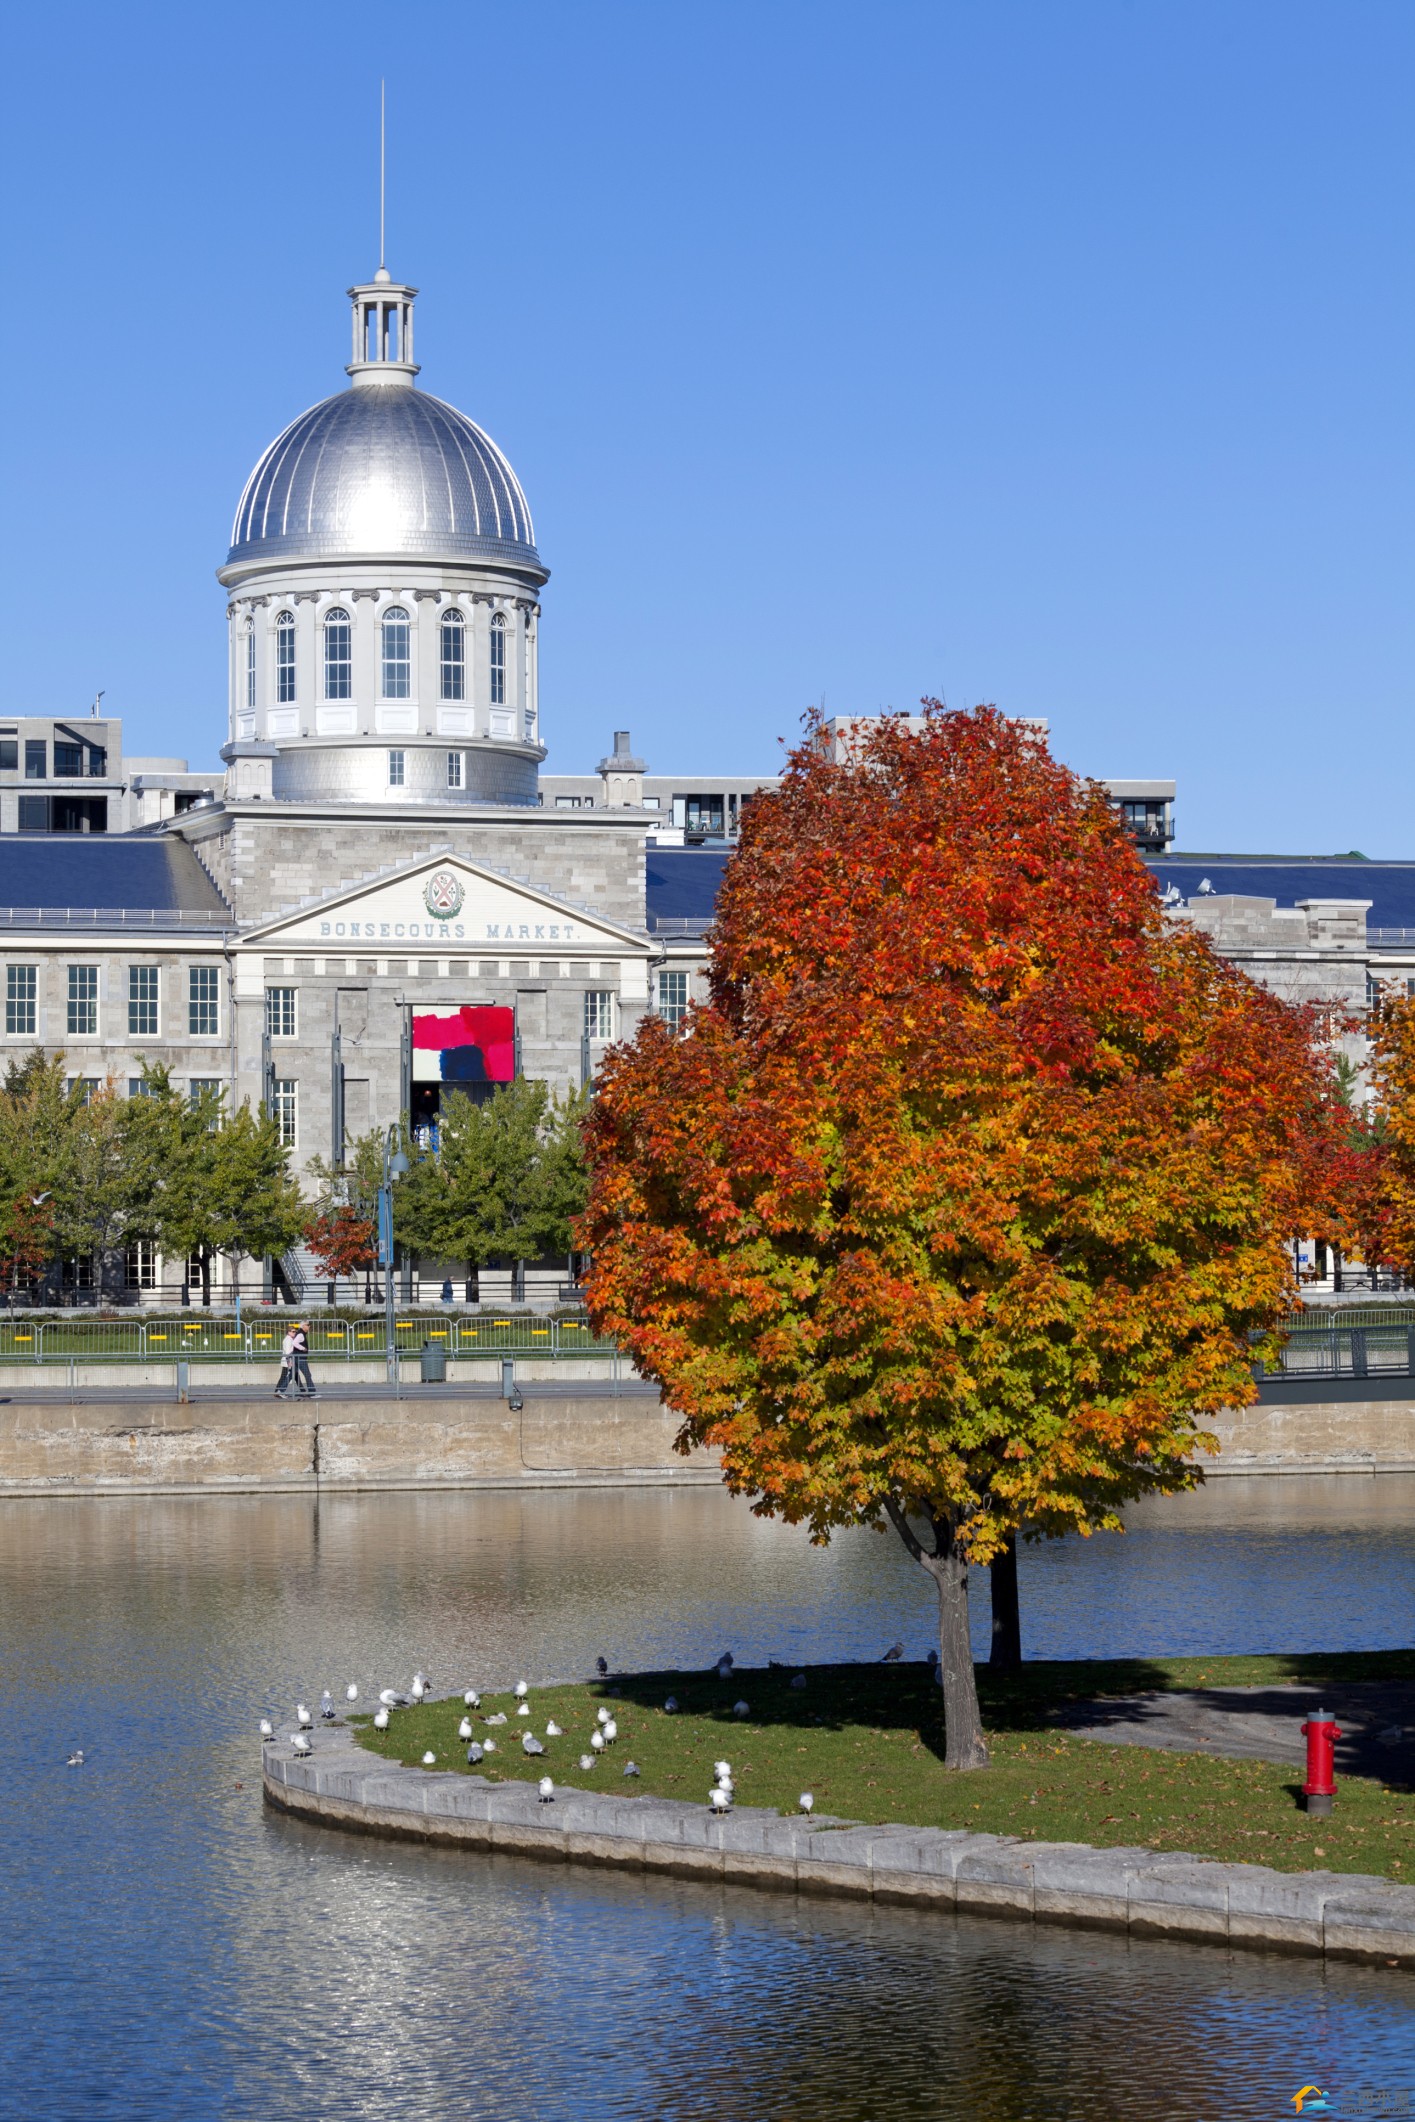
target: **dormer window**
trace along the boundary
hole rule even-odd
[[[411,697],[411,630],[407,611],[395,606],[385,613],[381,622],[381,697],[385,700],[403,700]]]

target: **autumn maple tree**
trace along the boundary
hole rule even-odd
[[[1053,762],[1041,737],[989,709],[954,715],[928,702],[918,727],[885,717],[842,760],[812,725],[776,791],[755,800],[725,876],[711,939],[710,998],[679,1035],[651,1015],[606,1061],[587,1128],[593,1188],[580,1233],[594,1260],[585,1291],[597,1328],[620,1337],[682,1418],[679,1447],[715,1446],[730,1489],[824,1540],[836,1526],[888,1522],[936,1582],[949,1766],[986,1763],[968,1635],[967,1575],[1014,1536],[1114,1528],[1127,1498],[1190,1487],[1203,1414],[1254,1398],[1250,1337],[1289,1303],[1302,1174],[1328,1113],[1329,1086],[1308,1019],[1225,963],[1193,928],[1170,918],[1102,789]]]

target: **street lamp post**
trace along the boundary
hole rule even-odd
[[[394,1256],[392,1190],[393,1179],[406,1173],[410,1167],[408,1158],[399,1145],[400,1128],[391,1122],[386,1129],[383,1151],[383,1176],[378,1198],[378,1254],[385,1281],[386,1331],[386,1366],[389,1383],[397,1383],[397,1358],[393,1280]]]

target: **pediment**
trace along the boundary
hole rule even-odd
[[[362,950],[393,954],[408,950],[553,956],[647,956],[650,947],[643,937],[520,882],[514,882],[459,855],[441,854],[348,888],[245,933],[242,943],[330,951]]]

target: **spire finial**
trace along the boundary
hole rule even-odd
[[[380,217],[379,268],[381,272],[386,269],[385,217],[386,185],[386,81],[381,79],[380,86]]]

